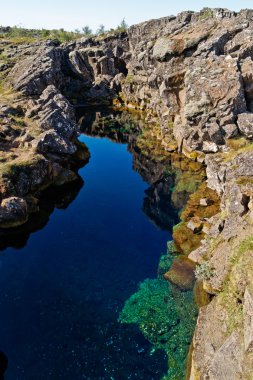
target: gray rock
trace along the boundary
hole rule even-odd
[[[243,350],[242,343],[240,335],[235,331],[224,343],[219,350],[215,353],[213,358],[209,365],[207,373],[207,378],[211,380],[220,380],[218,379],[227,380],[241,380],[243,372]]]
[[[250,139],[252,139],[253,137],[253,113],[243,113],[238,115],[237,124],[240,131],[243,135]]]
[[[244,326],[244,347],[246,351],[248,351],[253,352],[253,294],[249,287],[247,287],[244,296],[243,312]]]
[[[56,132],[54,130],[50,130],[41,134],[38,138],[39,139],[34,140],[32,145],[36,150],[37,152],[42,153],[48,153],[64,155],[71,155],[75,153],[76,149],[75,145],[68,140],[61,136]]]
[[[26,221],[28,217],[28,213],[27,204],[25,200],[21,198],[17,197],[11,197],[3,200],[0,206],[0,227],[5,228],[16,226],[20,224],[22,224]]]
[[[53,84],[58,87],[63,81],[63,76],[61,66],[63,54],[63,50],[60,48],[52,46],[48,43],[44,43],[34,53],[15,65],[9,74],[10,80],[16,90],[22,92],[26,95],[40,95],[47,86]]]

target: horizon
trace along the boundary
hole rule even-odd
[[[71,4],[65,0],[55,0],[53,5],[49,0],[44,0],[44,4],[34,4],[34,1],[30,0],[23,1],[22,4],[18,0],[14,0],[9,4],[5,4],[1,6],[0,25],[5,26],[18,26],[29,29],[64,29],[68,31],[73,31],[88,25],[94,33],[100,25],[104,25],[107,30],[116,28],[124,18],[128,26],[129,26],[153,19],[174,15],[186,10],[199,11],[205,7],[212,8],[226,8],[237,12],[241,9],[249,8],[253,8],[252,0],[241,0],[239,7],[236,1],[229,1],[225,0],[221,1],[216,0],[208,1],[198,0],[192,1],[190,8],[186,0],[181,0],[176,4],[168,5],[167,0],[160,0],[154,4],[152,0],[141,0],[137,3],[132,0],[128,0],[127,7],[119,7],[117,0],[112,0],[106,3],[99,0],[91,4],[86,4],[79,0],[72,0]]]

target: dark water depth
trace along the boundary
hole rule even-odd
[[[59,204],[44,227],[31,235],[20,249],[8,248],[0,253],[0,350],[7,355],[9,363],[4,380],[30,380],[63,379],[71,380],[88,379],[161,379],[167,368],[166,357],[163,351],[151,352],[151,346],[135,325],[125,325],[118,323],[118,317],[125,301],[136,291],[138,284],[146,278],[155,278],[157,274],[157,266],[161,253],[166,251],[166,243],[170,236],[169,232],[160,230],[142,211],[145,190],[149,187],[132,168],[132,157],[125,144],[117,144],[105,139],[82,136],[81,140],[86,143],[91,153],[90,163],[79,172],[84,181],[84,186],[75,193],[76,199],[66,206]],[[11,244],[15,245],[15,235]]]

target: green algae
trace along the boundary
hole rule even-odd
[[[138,291],[127,300],[119,317],[120,323],[133,324],[137,324],[145,337],[153,346],[153,350],[162,349],[165,351],[168,357],[168,372],[163,380],[184,380],[187,363],[187,355],[192,338],[196,322],[197,312],[197,308],[194,302],[192,292],[182,292],[167,281],[161,278],[156,279],[146,279],[140,285]]]

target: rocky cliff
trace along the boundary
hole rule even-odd
[[[77,142],[78,129],[76,125],[73,104],[112,104],[119,107],[134,108],[144,113],[147,124],[154,128],[152,133],[161,143],[165,151],[172,152],[178,150],[193,160],[205,163],[208,188],[216,192],[220,199],[220,211],[209,219],[198,217],[198,229],[189,215],[187,229],[202,235],[198,247],[189,254],[190,259],[198,264],[197,275],[213,298],[208,305],[201,308],[193,341],[191,380],[209,379],[222,380],[252,379],[253,367],[253,282],[253,239],[252,235],[253,213],[253,94],[253,10],[243,10],[237,13],[224,9],[203,9],[200,13],[188,12],[132,26],[126,33],[79,40],[70,44],[59,45],[51,41],[40,43],[15,45],[1,39],[0,84],[0,142],[2,151],[0,177],[1,204],[0,209],[0,220],[2,227],[25,222],[36,205],[33,194],[39,189],[53,182],[60,183],[74,179],[73,164],[87,159],[88,153]],[[202,208],[209,207],[212,199],[198,199]]]

